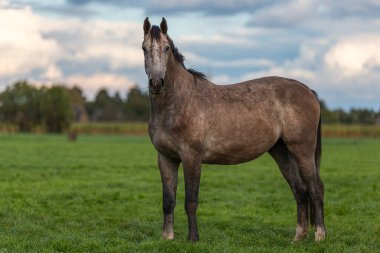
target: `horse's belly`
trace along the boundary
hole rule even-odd
[[[230,141],[226,140],[222,141],[209,141],[209,145],[206,146],[205,155],[204,153],[203,163],[214,164],[235,164],[247,162],[253,160],[258,157],[265,153],[274,145],[277,140],[278,139],[274,136],[267,138],[263,140],[251,141],[246,139]]]

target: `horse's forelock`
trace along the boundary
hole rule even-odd
[[[155,25],[153,25],[150,31],[150,36],[151,40],[158,41],[162,40],[161,39],[161,31],[159,27]]]

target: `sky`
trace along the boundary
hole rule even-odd
[[[0,90],[18,80],[27,80],[38,85],[60,83],[70,86],[79,85],[90,100],[100,88],[107,88],[112,93],[119,91],[124,97],[129,88],[138,84],[143,90],[147,90],[147,78],[145,73],[141,45],[143,38],[143,20],[148,16],[152,24],[158,24],[164,16],[168,23],[168,32],[176,45],[186,58],[185,65],[205,73],[210,80],[218,84],[228,84],[271,75],[297,79],[315,90],[330,108],[365,107],[380,110],[380,0],[374,0],[271,0],[188,0],[184,1],[168,0],[54,0],[0,0]]]

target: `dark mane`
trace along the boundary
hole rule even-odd
[[[202,72],[196,71],[198,70],[193,69],[189,68],[191,69],[187,69],[189,73],[190,73],[195,77],[202,79],[207,79],[206,75]]]
[[[173,54],[176,60],[191,74],[196,78],[207,79],[205,74],[203,73],[190,68],[191,69],[187,69],[184,63],[185,58],[174,44],[173,40],[167,35],[166,36]],[[154,25],[152,28],[153,29]],[[157,28],[159,29],[158,26]]]

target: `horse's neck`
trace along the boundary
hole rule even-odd
[[[151,109],[153,114],[158,114],[167,113],[174,110],[179,113],[184,107],[191,98],[191,95],[194,88],[194,79],[193,75],[188,72],[181,64],[175,61],[175,59],[170,59],[168,64],[164,82],[164,89],[162,94],[157,95],[151,94]]]

